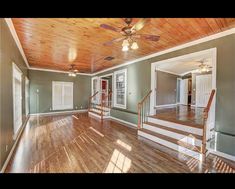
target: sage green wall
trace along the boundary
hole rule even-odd
[[[216,47],[217,49],[217,83],[216,106],[216,125],[215,130],[220,133],[217,141],[217,145],[221,151],[227,153],[231,155],[235,155],[235,147],[234,149],[235,141],[235,109],[234,111],[235,103],[235,38],[235,34],[234,34],[192,46],[168,53],[155,57],[133,64],[126,66],[121,67],[117,69],[108,71],[98,75],[98,76],[114,72],[116,70],[127,68],[127,80],[128,84],[127,93],[127,110],[115,109],[111,111],[111,116],[128,121],[133,123],[137,123],[137,104],[144,95],[150,90],[151,80],[151,63],[183,55]]]
[[[25,76],[27,76],[27,67],[22,57],[14,40],[6,23],[4,19],[0,19],[0,77],[0,133],[0,169],[1,169],[14,143],[13,136],[14,132],[13,127],[13,102],[12,79],[12,63],[14,62],[20,69],[23,73],[22,80],[23,78],[22,94],[23,116],[22,118],[24,123],[26,118],[25,113],[25,96],[24,91],[25,93],[24,86]],[[8,146],[8,150],[6,152],[6,145]]]
[[[68,74],[43,71],[29,70],[30,90],[30,113],[42,113],[51,112],[52,106],[52,81],[57,81],[72,82],[74,83],[73,94],[74,109],[87,109],[88,107],[88,97],[90,96],[91,86],[91,78],[90,76],[82,75],[78,75],[75,77],[69,77]],[[38,94],[37,90],[39,90]]]
[[[176,94],[177,82],[177,78],[181,78],[179,76],[165,72],[159,71],[157,71],[157,93],[156,97],[157,99],[156,104],[158,105],[175,104],[176,102]],[[163,81],[165,82],[162,82]]]

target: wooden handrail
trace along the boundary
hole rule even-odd
[[[141,127],[141,109],[143,105],[146,100],[150,95],[152,91],[151,89],[147,94],[148,95],[144,95],[146,96],[138,103],[138,129],[142,128]]]
[[[207,131],[206,126],[206,124],[208,116],[211,106],[215,93],[215,89],[214,88],[211,92],[207,105],[203,112],[203,136],[202,140],[201,153],[205,154],[206,152],[206,129]]]
[[[211,105],[213,100],[213,98],[215,94],[215,89],[213,89],[210,95],[206,108],[204,110],[204,118],[208,119],[206,118],[208,118],[208,114],[210,110]]]
[[[88,97],[91,99],[92,98],[97,94],[98,94],[99,91],[95,92],[92,96]]]
[[[147,94],[138,104],[143,104],[144,102],[151,93],[152,91],[151,89]]]
[[[91,99],[99,93],[99,91],[95,92],[92,96],[89,97],[89,101],[88,104],[89,102],[88,107],[88,111],[90,111],[91,107]]]

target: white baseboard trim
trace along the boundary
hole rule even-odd
[[[235,156],[230,155],[222,152],[216,151],[212,149],[208,149],[209,153],[222,157],[229,160],[235,161]]]
[[[159,105],[155,106],[155,108],[159,108],[173,106],[177,106],[177,102],[176,104],[169,104]]]
[[[80,109],[82,110],[78,110],[64,111],[50,112],[42,113],[30,114],[30,116],[36,116],[51,115],[62,114],[69,113],[73,113],[86,112],[89,110],[87,109]]]
[[[111,119],[118,122],[123,123],[131,127],[132,128],[136,129],[137,127],[137,125],[133,123],[120,119],[112,116],[110,116]]]
[[[7,159],[6,159],[0,172],[0,173],[4,173],[9,162],[16,147],[22,134],[24,130],[26,125],[27,125],[28,119],[29,121],[30,116],[28,115],[26,119],[19,132],[18,133],[18,134],[12,147],[10,152],[9,153]]]

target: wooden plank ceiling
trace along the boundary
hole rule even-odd
[[[151,34],[160,36],[159,42],[153,42],[141,39],[138,40],[139,49],[122,52],[122,41],[109,46],[104,46],[103,43],[115,38],[122,37],[120,33],[101,28],[99,24],[107,24],[120,29],[125,26],[123,19],[119,18],[14,18],[12,20],[18,36],[30,66],[32,67],[67,71],[72,62],[81,73],[92,73],[132,60],[157,52],[200,38],[234,27],[235,22],[235,18],[153,18],[137,33],[142,34]],[[108,56],[112,56],[116,59],[109,61],[103,59]],[[133,18],[133,24],[140,20],[137,18]]]

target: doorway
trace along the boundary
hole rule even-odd
[[[103,101],[103,102],[105,106],[108,106],[108,96],[109,90],[108,89],[109,83],[108,85],[109,81],[106,79],[101,79],[101,94]]]
[[[212,89],[216,89],[216,47],[211,49],[205,50],[172,58],[153,63],[151,65],[151,88],[153,92],[151,93],[150,100],[151,107],[150,108],[150,114],[155,116],[157,105],[157,92],[159,95],[159,91],[157,87],[157,83],[156,78],[157,78],[158,70],[164,71],[169,74],[177,74],[179,79],[175,81],[176,85],[176,89],[179,89],[176,96],[176,104],[182,103],[183,104],[190,104],[190,107],[195,108],[205,107],[205,102],[207,102],[210,95]],[[206,140],[211,142],[214,137],[215,117],[215,109],[216,93],[212,102],[211,107],[207,121],[206,125],[207,133]],[[210,71],[207,73],[194,73],[199,71],[200,66],[202,62],[210,67]],[[184,77],[190,73],[191,82],[184,79]],[[198,76],[201,75],[207,75],[210,74],[207,79],[206,76]],[[162,80],[163,84],[167,81]],[[201,81],[205,84],[200,84]],[[191,88],[191,93],[189,89],[189,88]],[[210,148],[208,144],[207,148]],[[209,144],[210,142],[206,143]]]

